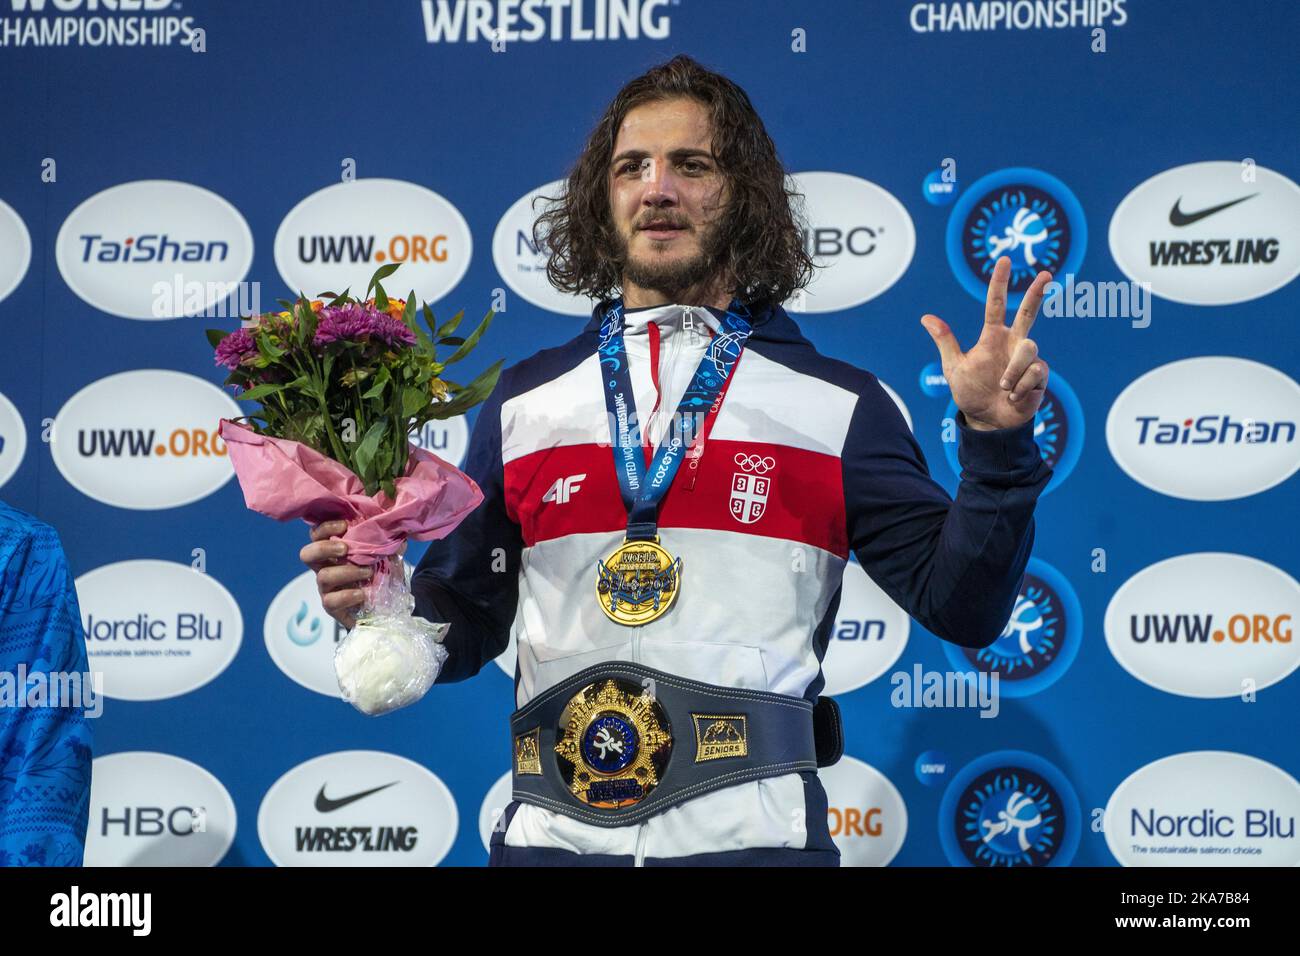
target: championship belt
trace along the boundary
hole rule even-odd
[[[630,626],[644,625],[662,616],[673,604],[682,582],[682,561],[660,545],[657,524],[657,507],[668,491],[689,445],[699,459],[708,422],[718,413],[731,373],[752,330],[749,309],[737,298],[732,300],[722,321],[722,332],[712,339],[681,400],[653,460],[657,465],[652,475],[647,476],[623,336],[623,306],[619,300],[605,311],[601,324],[598,353],[611,429],[614,460],[622,500],[630,515],[625,539],[607,558],[596,560],[596,597],[605,615],[615,623]],[[703,413],[705,422],[693,438],[679,434],[683,422]]]
[[[589,667],[543,692],[511,716],[513,747],[513,798],[599,826],[616,827],[637,823],[696,796],[748,781],[818,768],[812,701],[773,693],[705,684],[629,662],[608,662]]]

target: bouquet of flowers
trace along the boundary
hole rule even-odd
[[[499,360],[467,386],[443,378],[444,368],[468,355],[491,323],[492,311],[469,336],[455,336],[464,310],[438,327],[428,303],[417,306],[413,289],[406,299],[388,298],[381,283],[400,264],[388,264],[375,271],[363,299],[322,291],[317,299],[278,300],[285,310],[248,317],[236,331],[207,330],[217,364],[230,370],[225,384],[239,389],[238,400],[260,402],[260,410],[239,419],[222,419],[219,428],[249,508],[279,520],[302,518],[312,525],[339,518],[347,521],[348,562],[375,568],[355,624],[335,651],[335,667],[343,697],[365,714],[382,714],[418,700],[431,686],[448,654],[441,642],[448,626],[415,616],[407,569],[401,557],[407,539],[430,540],[446,537],[484,498],[477,484],[451,464],[409,442],[409,436],[431,420],[457,416],[485,399],[495,386],[502,364]],[[438,347],[453,349],[439,360]]]

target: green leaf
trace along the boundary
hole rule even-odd
[[[209,342],[213,348],[216,348],[224,338],[231,334],[231,330],[207,329],[205,333]]]
[[[276,394],[285,389],[287,385],[275,383],[264,383],[240,394],[236,398],[242,401],[259,401],[268,396]]]
[[[486,399],[496,386],[504,360],[499,360],[458,393],[449,401],[431,405],[435,418],[443,419],[462,414]]]
[[[401,417],[405,419],[411,417],[431,403],[432,397],[428,392],[416,387],[407,385],[402,392],[402,400]]]
[[[378,268],[371,278],[366,291],[366,295],[369,296],[371,290],[380,287],[381,280],[394,273],[402,263],[390,263]]]
[[[284,354],[284,350],[280,348],[270,341],[269,336],[263,335],[255,335],[254,338],[256,342],[260,355],[270,363],[282,358]]]
[[[447,336],[453,333],[460,323],[464,315],[464,309],[457,313],[434,334],[438,337]]]
[[[402,318],[403,323],[413,330],[417,330],[414,319],[417,306],[413,288],[408,295]]]
[[[391,381],[391,374],[387,366],[381,366],[380,371],[376,374],[374,382],[368,390],[362,394],[362,399],[370,399],[380,397],[384,389]]]
[[[468,355],[489,326],[495,312],[490,310],[480,324],[450,357],[446,359],[446,364],[451,364]]]
[[[373,424],[367,431],[358,445],[355,454],[355,458],[359,471],[359,475],[364,481],[375,477],[374,467],[375,459],[381,441],[387,432],[389,427],[388,419],[381,419]]]

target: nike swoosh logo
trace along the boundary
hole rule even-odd
[[[1180,210],[1181,196],[1175,203],[1169,214],[1169,221],[1173,226],[1178,227],[1186,226],[1240,203],[1257,195],[1257,193],[1192,213],[1185,213]]]
[[[327,798],[325,794],[325,785],[322,786],[315,799],[315,808],[318,812],[327,813],[341,808],[394,785],[396,782],[388,784],[338,799]]]

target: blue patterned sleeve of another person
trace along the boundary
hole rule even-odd
[[[71,682],[64,675],[77,675],[77,684],[88,674],[87,654],[77,596],[60,539],[55,529],[0,501],[0,866],[82,866],[88,820],[92,753],[92,737],[83,695],[73,701],[63,699]]]

